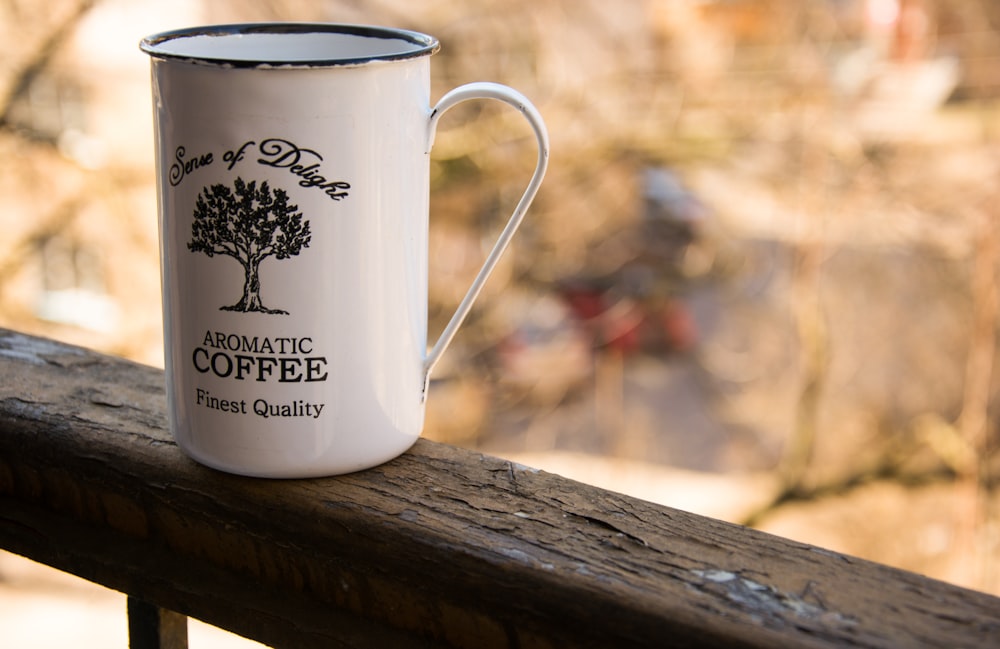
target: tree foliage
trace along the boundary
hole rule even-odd
[[[193,252],[201,252],[209,256],[224,255],[231,257],[241,264],[245,273],[244,294],[237,304],[222,309],[247,312],[284,313],[264,307],[261,301],[259,268],[262,261],[272,256],[279,260],[298,255],[311,241],[310,223],[304,220],[296,205],[289,204],[287,193],[281,189],[272,190],[267,182],[245,181],[238,176],[232,187],[219,183],[204,188],[197,197],[191,239],[187,247]]]

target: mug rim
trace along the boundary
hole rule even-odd
[[[266,67],[299,68],[360,65],[375,61],[396,61],[417,58],[433,54],[441,47],[436,37],[405,29],[359,24],[309,22],[262,22],[207,25],[170,30],[153,34],[142,39],[139,46],[142,51],[155,59],[179,61],[229,67],[248,68]],[[403,41],[413,47],[408,49],[388,50],[383,53],[348,57],[344,56],[284,59],[280,56],[238,57],[187,52],[167,49],[164,45],[178,39],[202,36],[215,37],[241,36],[251,34],[272,34],[279,35],[316,34],[342,34],[372,38]]]

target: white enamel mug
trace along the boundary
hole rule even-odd
[[[223,471],[259,477],[292,478],[340,474],[375,466],[404,453],[421,434],[428,377],[514,234],[539,186],[548,161],[548,137],[540,115],[523,95],[505,86],[485,82],[460,86],[430,106],[430,55],[439,48],[435,38],[410,31],[366,26],[288,23],[209,26],[164,33],[143,39],[140,48],[152,57],[167,388],[171,432],[182,449],[196,461]],[[427,328],[429,152],[440,115],[459,101],[492,98],[516,107],[526,117],[538,141],[538,163],[528,187],[470,290],[433,348],[428,353]]]

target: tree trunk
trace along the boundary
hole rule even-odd
[[[257,259],[250,259],[245,266],[246,272],[242,298],[237,304],[231,307],[226,307],[226,310],[230,310],[244,312],[267,312],[268,310],[262,305],[260,297],[260,285],[259,268],[261,260]]]

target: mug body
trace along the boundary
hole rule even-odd
[[[438,47],[435,40],[411,32],[339,26],[253,25],[164,34],[142,42],[151,57],[155,111],[166,371],[171,431],[180,447],[199,462],[224,471],[252,476],[292,478],[339,474],[370,467],[399,455],[417,440],[423,424],[427,313],[429,55]]]

